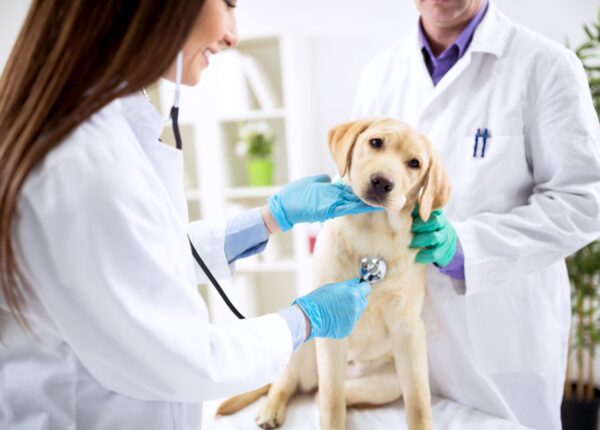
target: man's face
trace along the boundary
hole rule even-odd
[[[415,0],[417,8],[423,20],[431,26],[439,28],[451,28],[462,24],[470,19],[480,7],[484,0]]]

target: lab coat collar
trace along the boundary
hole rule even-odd
[[[474,33],[471,43],[465,55],[470,55],[475,52],[488,53],[501,57],[505,52],[509,42],[513,30],[513,26],[509,20],[502,14],[498,10],[494,1],[489,0],[488,10]],[[414,26],[413,37],[408,38],[408,45],[404,46],[399,55],[399,59],[417,56],[422,60],[422,45],[419,35],[418,26]]]
[[[498,11],[494,1],[489,0],[489,9],[474,34],[470,49],[471,53],[479,52],[484,53],[489,53],[499,57],[503,56],[506,51],[512,32],[513,33],[514,27],[506,17]]]
[[[475,53],[482,53],[491,54],[499,57],[503,55],[507,47],[514,28],[510,21],[498,12],[493,1],[490,0],[487,12],[474,34],[471,44],[466,52],[438,83],[434,86],[425,64],[417,31],[414,32],[414,38],[410,38],[413,46],[412,51],[413,57],[410,61],[413,68],[413,75],[422,92],[424,101],[421,114],[423,115],[444,92],[461,76],[471,63]]]
[[[125,97],[120,100],[122,111],[125,118],[139,141],[143,144],[155,143],[158,142],[164,126],[164,120],[160,113],[141,91],[130,96]]]

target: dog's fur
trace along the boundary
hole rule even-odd
[[[404,123],[390,119],[371,119],[342,124],[329,132],[329,146],[340,174],[362,200],[374,206],[383,206],[385,211],[333,219],[325,224],[318,238],[314,254],[316,286],[342,281],[357,276],[359,262],[364,256],[375,255],[385,259],[388,269],[385,279],[373,287],[367,308],[349,337],[343,340],[321,339],[306,343],[294,354],[284,374],[272,385],[230,399],[220,406],[218,414],[225,415],[235,412],[268,392],[266,402],[260,410],[256,422],[263,429],[274,429],[283,423],[288,402],[296,391],[310,391],[317,387],[317,370],[319,375],[317,396],[322,429],[346,429],[346,406],[385,404],[403,396],[409,430],[431,429],[430,395],[427,365],[425,329],[420,315],[425,293],[425,265],[414,262],[417,250],[408,248],[411,238],[412,212],[418,202],[420,217],[427,221],[431,211],[444,205],[450,194],[449,182],[428,140]],[[393,189],[384,191],[376,186],[379,179],[394,185]],[[384,145],[376,149],[378,142],[372,139],[380,139]],[[416,168],[414,160],[418,160],[420,166]]]

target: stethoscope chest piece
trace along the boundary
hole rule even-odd
[[[371,283],[375,283],[379,282],[384,279],[387,270],[387,266],[384,260],[381,258],[373,256],[368,256],[361,259],[360,263],[359,272],[361,281],[365,281]]]

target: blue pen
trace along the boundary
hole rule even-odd
[[[482,158],[486,155],[485,154],[487,139],[492,136],[491,135],[489,132],[490,131],[486,128],[485,128],[482,136],[483,140],[482,151],[481,156]]]
[[[473,157],[476,158],[477,155],[478,143],[479,138],[482,136],[481,131],[478,127],[476,134],[473,153]]]

